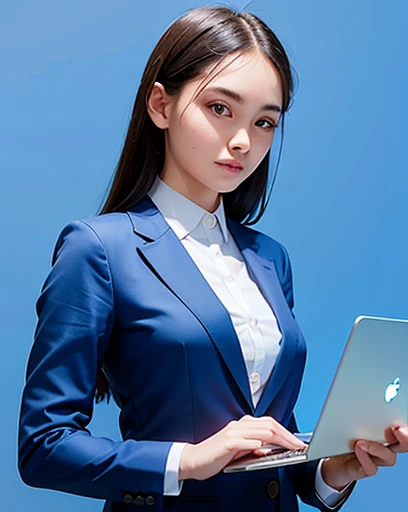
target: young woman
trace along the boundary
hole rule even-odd
[[[37,302],[38,319],[22,401],[19,431],[19,472],[27,484],[106,500],[104,511],[158,510],[192,511],[298,511],[297,497],[321,510],[337,509],[343,504],[356,480],[375,473],[379,465],[394,465],[396,452],[375,442],[356,443],[354,454],[285,468],[234,474],[223,474],[222,469],[232,460],[252,452],[258,455],[263,442],[294,449],[304,446],[292,433],[298,431],[293,412],[302,380],[306,350],[303,336],[293,315],[292,273],[288,255],[282,244],[248,226],[261,218],[267,202],[270,151],[277,129],[282,130],[293,92],[291,68],[284,49],[274,34],[257,16],[220,7],[206,7],[189,11],[169,27],[153,51],[142,77],[124,147],[107,200],[99,216],[69,223],[60,234],[55,247],[52,267]],[[120,408],[121,443],[91,434],[87,428],[92,416],[94,399],[101,400],[111,392]],[[407,428],[386,431],[390,442],[399,441],[398,450],[408,449]]]

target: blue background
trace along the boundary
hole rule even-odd
[[[313,429],[354,318],[360,313],[407,318],[407,252],[406,201],[408,185],[405,142],[407,115],[407,44],[405,20],[408,12],[405,2],[346,0],[340,2],[287,0],[283,2],[256,0],[247,7],[270,25],[282,41],[299,76],[299,86],[288,118],[279,175],[266,215],[256,227],[279,239],[289,249],[294,271],[296,315],[307,340],[310,354],[297,411],[298,420],[304,432]],[[152,2],[90,0],[63,2],[18,0],[2,4],[0,35],[0,101],[1,237],[0,292],[2,357],[0,363],[1,436],[0,479],[2,509],[12,512],[23,510],[100,511],[103,502],[23,486],[16,471],[16,426],[25,366],[35,324],[34,304],[49,267],[52,248],[62,226],[70,220],[92,215],[97,211],[120,152],[136,90],[148,56],[164,30],[187,9],[215,2],[156,0]],[[408,456],[400,456],[395,468],[381,468],[377,476],[360,482],[344,510],[353,511],[406,510],[405,484],[408,467]],[[116,406],[99,405],[92,424],[93,432],[118,438]],[[246,2],[237,1],[234,5],[243,8]]]

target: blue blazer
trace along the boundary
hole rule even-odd
[[[227,218],[227,225],[244,257],[249,273],[274,311],[282,334],[281,349],[269,382],[256,408],[252,404],[247,374],[239,343],[229,315],[151,199],[147,196],[127,212],[108,214],[70,223],[61,232],[55,246],[51,270],[45,281],[36,305],[38,318],[22,399],[19,428],[19,472],[26,484],[107,500],[103,511],[170,510],[181,512],[220,511],[294,512],[298,510],[297,495],[305,502],[322,510],[330,510],[316,497],[314,483],[317,462],[282,468],[235,474],[221,473],[204,481],[186,480],[179,497],[162,496],[167,455],[173,441],[199,442],[215,433],[232,420],[247,414],[255,416],[270,415],[292,431],[297,431],[293,410],[299,393],[306,357],[305,341],[292,312],[293,300],[291,267],[285,247],[268,236]],[[97,373],[102,364],[120,409],[121,442],[91,435],[87,427],[92,417]]]

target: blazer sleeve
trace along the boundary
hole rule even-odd
[[[114,296],[108,259],[102,243],[93,229],[85,221],[74,221],[64,227],[57,240],[52,261],[52,267],[44,283],[36,305],[38,319],[27,367],[26,380],[20,408],[18,449],[18,469],[24,482],[32,486],[53,489],[90,497],[129,502],[138,492],[155,496],[150,502],[160,507],[162,501],[165,465],[172,442],[134,440],[116,441],[103,437],[92,436],[87,427],[92,418],[97,374],[109,343],[114,322]]]
[[[292,480],[297,494],[303,502],[324,512],[332,511],[336,511],[340,509],[346,501],[355,485],[350,486],[350,492],[339,504],[334,507],[327,506],[319,497],[316,492],[315,483],[316,472],[319,460],[293,465],[291,470]],[[293,311],[294,307],[293,279],[291,262],[287,251],[285,247],[281,245],[283,253],[282,288],[287,302],[294,317],[295,316]],[[299,432],[295,417],[296,416],[292,415],[288,429],[292,432]]]

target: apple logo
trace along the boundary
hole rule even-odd
[[[390,403],[397,395],[399,391],[400,387],[400,380],[397,376],[390,384],[388,384],[385,390],[385,399],[386,403]]]

